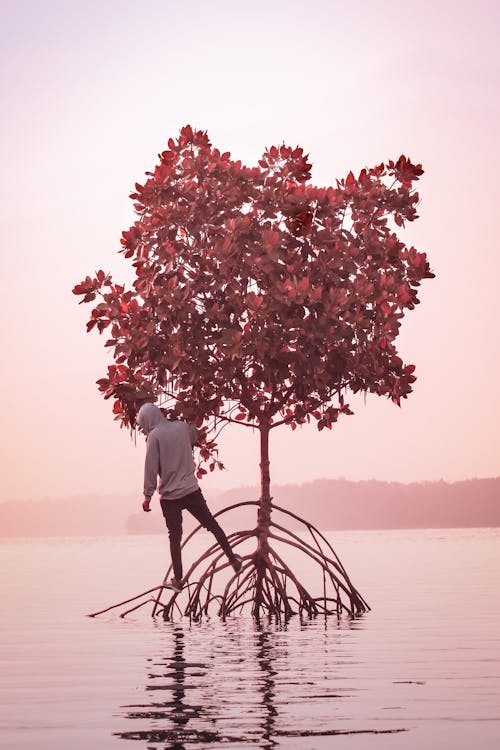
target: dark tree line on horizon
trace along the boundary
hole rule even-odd
[[[273,493],[277,504],[284,504],[297,515],[303,514],[305,506],[312,522],[322,530],[354,529],[500,527],[500,477],[449,482],[441,481],[421,481],[408,484],[370,480],[316,480],[299,485],[274,485]],[[87,495],[29,501],[0,502],[0,536],[15,537],[78,536],[135,533],[164,533],[164,522],[160,515],[137,513],[137,493],[125,495]],[[210,501],[215,511],[240,500],[246,500],[256,496],[259,487],[240,487],[220,493]],[[233,522],[245,527],[251,521],[253,511],[243,511]]]

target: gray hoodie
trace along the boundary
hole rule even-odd
[[[151,497],[157,488],[162,499],[178,499],[196,491],[199,487],[195,475],[195,465],[192,453],[192,449],[198,438],[198,432],[195,426],[182,421],[171,421],[166,419],[158,407],[151,403],[146,403],[140,409],[137,416],[137,425],[147,434],[147,447],[145,463],[144,488],[144,497]]]

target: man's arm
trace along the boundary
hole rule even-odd
[[[144,500],[142,506],[144,511],[150,511],[149,504],[152,496],[157,488],[158,475],[160,470],[159,449],[158,441],[155,437],[150,435],[147,441],[147,445],[145,461],[144,478]]]

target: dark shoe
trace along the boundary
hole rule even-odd
[[[232,566],[235,573],[239,573],[242,567],[242,558],[238,555],[235,554],[230,562]]]
[[[183,583],[182,581],[175,578],[173,578],[166,584],[164,584],[164,587],[172,590],[176,592],[176,593],[180,593],[182,591],[183,587]]]

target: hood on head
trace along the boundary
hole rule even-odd
[[[155,405],[151,403],[144,403],[141,407],[137,415],[137,423],[138,427],[148,434],[165,418],[160,409]]]

